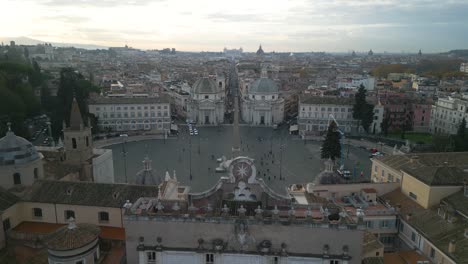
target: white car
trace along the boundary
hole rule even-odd
[[[194,133],[191,129],[190,131],[190,135],[193,136],[194,134]]]
[[[194,134],[197,135],[198,135],[198,130],[195,128],[193,131]]]

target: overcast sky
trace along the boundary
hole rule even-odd
[[[0,0],[0,37],[25,36],[45,41],[120,46],[127,44],[133,47],[145,49],[160,49],[166,47],[174,47],[178,50],[205,51],[221,51],[224,47],[233,48],[243,47],[247,51],[255,51],[261,42],[265,51],[366,51],[372,48],[376,52],[389,51],[411,51],[436,52],[459,48],[468,48],[468,0],[384,0],[380,1],[364,0],[167,0],[142,0]]]

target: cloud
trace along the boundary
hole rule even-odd
[[[76,6],[99,7],[105,7],[128,6],[142,6],[147,5],[151,3],[158,2],[162,2],[166,0],[156,0],[158,1],[152,0],[44,0],[39,3],[49,7],[56,6],[62,7],[65,6]]]

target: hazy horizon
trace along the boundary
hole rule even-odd
[[[159,0],[155,1],[143,0],[124,1],[114,0],[97,1],[83,0],[30,0],[10,1],[0,0],[3,11],[0,22],[4,26],[0,27],[0,37],[16,37],[23,36],[48,42],[87,44],[111,47],[127,45],[138,49],[160,49],[169,47],[185,51],[221,51],[225,47],[230,49],[242,47],[245,51],[254,52],[261,43],[266,52],[306,52],[310,51],[343,52],[354,50],[362,52],[372,49],[376,52],[416,52],[420,49],[426,53],[441,52],[450,50],[467,48],[468,40],[468,1],[456,0],[445,1],[423,0],[408,1],[396,0],[386,0],[377,2],[369,0],[326,0],[310,1],[304,0],[274,1],[261,0],[255,1],[239,0],[234,2],[207,0],[194,1],[174,0]]]

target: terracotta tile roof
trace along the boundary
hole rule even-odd
[[[46,223],[38,222],[31,222],[25,221],[16,226],[13,230],[19,232],[27,233],[46,234],[51,233],[55,231],[59,228],[65,226],[65,224]]]
[[[78,224],[74,227],[69,226],[69,225],[61,227],[51,234],[46,243],[48,249],[60,251],[71,250],[81,248],[91,243],[97,239],[101,230],[98,226],[90,224]]]
[[[118,208],[122,207],[126,200],[135,201],[141,197],[158,197],[158,189],[154,186],[131,185],[125,184],[114,184],[87,182],[54,181],[48,180],[39,180],[34,183],[32,187],[25,194],[23,198],[24,201],[44,203],[66,204],[92,206],[96,206]]]
[[[377,193],[377,191],[373,188],[364,188],[361,190],[367,193]]]
[[[104,226],[100,226],[101,230],[101,232],[100,237],[104,239],[115,240],[125,241],[125,228],[112,227]]]

